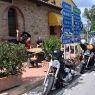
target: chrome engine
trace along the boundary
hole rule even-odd
[[[64,82],[70,82],[68,81],[72,80],[72,76],[76,73],[75,72],[73,69],[65,68],[65,73],[67,73],[67,74],[63,79]]]

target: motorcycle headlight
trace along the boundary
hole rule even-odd
[[[89,55],[90,53],[89,49],[88,51],[87,49],[84,54],[85,55]]]
[[[60,64],[59,63],[57,60],[54,60],[52,64],[53,67],[58,68]]]
[[[93,45],[89,44],[91,45],[87,45],[87,49],[91,50],[92,48],[93,50]]]

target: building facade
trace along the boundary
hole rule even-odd
[[[31,35],[31,41],[34,46],[36,45],[36,42],[39,36],[43,38],[41,39],[44,39],[49,36],[54,34],[59,37],[60,37],[61,33],[61,26],[62,28],[61,21],[61,13],[60,15],[61,8],[60,6],[54,5],[50,3],[40,0],[0,0],[0,40],[15,39],[16,37],[16,31],[14,30],[19,29],[20,32],[25,31],[29,32]],[[56,0],[58,1],[60,0]]]
[[[60,2],[64,1],[67,2],[67,3],[73,5],[71,6],[76,6],[74,2],[72,1],[74,0],[48,0],[49,3],[53,3],[51,2],[55,1],[55,5],[61,7]]]

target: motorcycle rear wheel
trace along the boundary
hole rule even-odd
[[[81,73],[79,74],[83,74],[85,70],[84,64],[82,63],[81,62],[79,66],[80,70],[79,72]]]
[[[46,82],[44,86],[43,87],[42,95],[49,95],[50,92],[52,88],[54,81],[54,76],[53,75],[49,75],[46,80]]]

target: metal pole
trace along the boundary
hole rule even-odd
[[[88,41],[88,30],[87,32],[87,43]]]
[[[76,53],[75,46],[75,42],[74,44],[74,57]]]
[[[64,45],[64,59],[66,59],[66,45]]]
[[[70,55],[70,43],[69,46],[69,60],[71,56]]]
[[[88,25],[86,26],[87,28],[87,43],[88,41]]]

